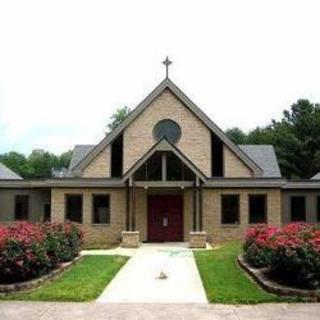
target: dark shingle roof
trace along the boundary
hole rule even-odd
[[[276,155],[274,149],[272,145],[237,145],[263,169],[263,177],[281,177],[281,174]]]
[[[95,146],[96,145],[75,145],[69,167],[69,170],[71,170],[92,150]]]
[[[0,163],[0,179],[7,180],[11,180],[22,179],[22,177],[21,177],[10,169],[4,165],[5,164]]]

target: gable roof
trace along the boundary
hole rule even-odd
[[[278,163],[274,148],[272,145],[237,145],[243,151],[251,158],[262,168],[263,172],[263,177],[272,177],[276,178],[277,177],[281,178],[281,172]]]
[[[72,156],[69,166],[69,170],[71,170],[76,166],[77,166],[79,162],[83,160],[93,149],[96,146],[94,145],[75,145]]]
[[[20,180],[23,178],[17,174],[13,171],[0,162],[0,179],[7,180]]]
[[[315,180],[320,180],[320,172],[317,173],[317,174],[310,178],[310,179]]]
[[[195,173],[195,175],[199,177],[202,181],[206,181],[206,177],[205,174],[200,171],[183,153],[164,137],[157,142],[146,153],[130,168],[127,171],[123,176],[122,181],[125,181],[145,163],[156,151],[170,151],[174,153],[189,169]]]
[[[151,102],[159,96],[164,90],[168,89],[184,103],[187,108],[203,121],[206,126],[220,138],[229,149],[233,151],[248,167],[252,169],[255,174],[261,176],[263,172],[262,168],[227,137],[221,129],[199,108],[173,83],[170,79],[166,78],[134,109],[122,123],[111,132],[98,144],[79,162],[72,168],[75,173],[81,172],[83,168],[87,165],[110,143],[139,115],[140,115],[145,108],[149,106]]]

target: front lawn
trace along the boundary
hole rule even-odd
[[[267,302],[278,302],[285,301],[285,299],[279,297],[268,293],[262,289],[250,279],[244,273],[237,264],[236,259],[241,250],[241,245],[238,243],[229,243],[224,245],[219,249],[207,251],[194,251],[194,255],[207,296],[208,300],[213,303],[217,303],[240,304],[244,303],[251,304]]]
[[[73,301],[80,302],[93,300],[97,298],[129,258],[121,256],[84,256],[81,261],[76,264],[59,278],[51,283],[47,283],[35,291],[28,293],[21,293],[3,297],[0,299],[11,300],[22,300],[45,301]]]

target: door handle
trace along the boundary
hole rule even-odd
[[[164,227],[168,227],[168,218],[167,217],[163,217],[162,222],[162,226]]]

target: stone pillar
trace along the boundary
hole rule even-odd
[[[125,248],[138,248],[139,246],[140,231],[123,231],[122,234],[122,242],[121,246]]]
[[[206,248],[207,233],[204,231],[192,231],[191,233],[190,231],[189,242],[189,247],[192,248]]]

